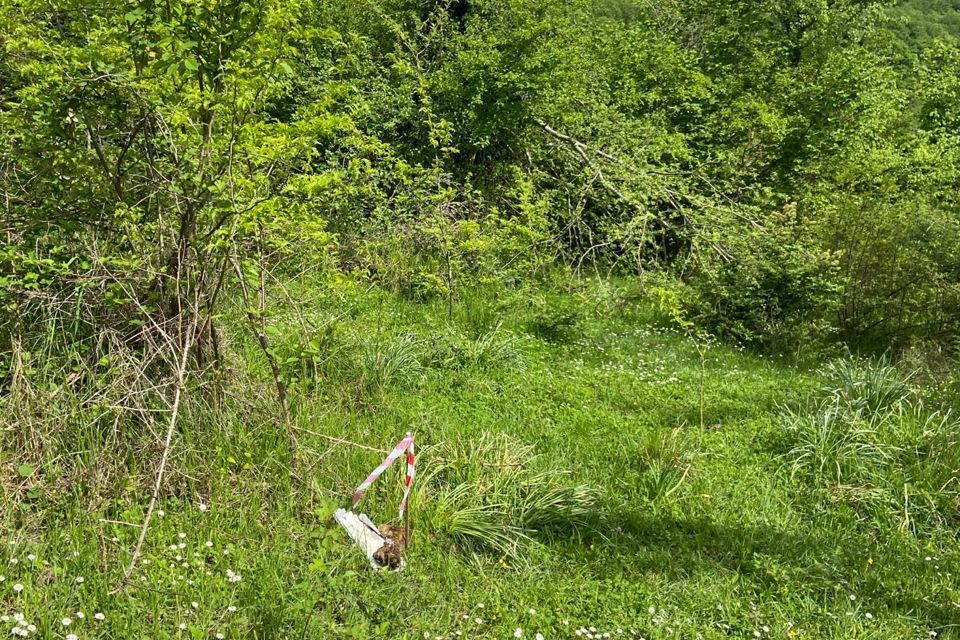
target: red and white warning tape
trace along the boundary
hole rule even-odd
[[[357,505],[362,498],[365,492],[382,473],[397,459],[406,451],[407,457],[407,467],[403,497],[400,503],[399,510],[401,518],[406,508],[415,472],[414,439],[414,435],[408,432],[404,438],[399,442],[379,466],[373,470],[363,482],[356,489],[353,496],[353,507]]]

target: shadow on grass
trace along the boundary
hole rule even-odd
[[[579,545],[572,545],[569,552],[586,564],[585,569],[596,578],[611,578],[621,575],[653,574],[680,581],[702,573],[725,574],[734,573],[750,584],[773,595],[804,593],[816,601],[831,601],[849,594],[853,584],[861,598],[881,605],[890,611],[936,629],[960,627],[960,609],[944,598],[936,599],[916,584],[907,586],[903,576],[916,580],[931,570],[922,558],[897,557],[896,565],[864,571],[868,542],[864,538],[851,535],[839,540],[812,527],[809,532],[800,535],[769,526],[750,524],[730,526],[699,518],[687,518],[634,511],[609,515],[583,530]]]

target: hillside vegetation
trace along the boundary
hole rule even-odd
[[[960,36],[960,4],[955,0],[906,0],[897,4],[890,13],[897,21],[895,25],[906,45],[919,49],[929,47],[937,41],[945,41],[956,44]]]
[[[281,3],[258,0],[0,0],[0,633],[39,638],[608,638],[907,638],[956,636],[960,462],[958,347],[960,340],[960,53],[947,10],[866,0],[296,0]],[[415,432],[418,456],[404,572],[376,574],[331,516],[404,433]],[[377,521],[397,523],[402,471],[389,469],[360,506]]]

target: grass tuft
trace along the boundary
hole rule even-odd
[[[539,462],[531,447],[503,434],[482,434],[478,438],[446,444],[433,450],[427,467],[431,471],[422,479],[427,499],[421,498],[426,518],[433,530],[474,551],[488,550],[513,558],[517,558],[536,533],[549,535],[574,533],[593,518],[597,494],[587,486],[568,484],[569,474],[563,469],[533,470]]]

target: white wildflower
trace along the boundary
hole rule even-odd
[[[24,588],[23,584],[17,583],[13,585],[13,590],[18,593],[22,592]]]
[[[512,635],[516,638],[520,638],[523,636],[523,632],[521,628],[517,628]]]
[[[101,612],[96,612],[94,615],[94,619],[98,621],[104,621],[105,619],[105,615]]]
[[[72,619],[68,617],[66,617],[61,620],[61,625],[66,627],[72,624]]]

